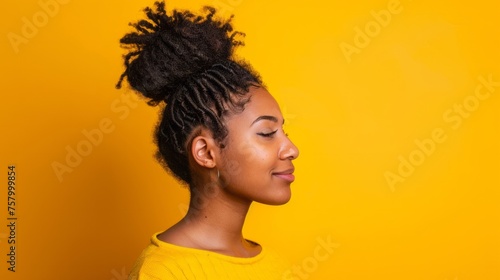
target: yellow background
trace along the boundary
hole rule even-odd
[[[246,46],[238,51],[260,72],[272,94],[277,98],[287,119],[286,129],[300,150],[292,199],[286,206],[277,207],[253,204],[245,226],[245,236],[283,252],[303,272],[294,279],[358,279],[499,280],[500,276],[500,35],[499,1],[481,0],[471,2],[402,0],[398,1],[253,1],[247,0],[185,1],[175,0],[166,4],[170,7],[198,9],[206,3],[221,7],[225,16],[234,12],[236,29],[246,32]],[[1,126],[0,173],[2,183],[0,205],[0,279],[123,279],[151,235],[166,228],[182,217],[187,205],[187,192],[165,173],[153,158],[152,132],[156,121],[156,109],[147,106],[127,89],[118,91],[113,87],[123,69],[118,39],[131,29],[126,24],[142,17],[142,9],[154,1],[60,1],[49,15],[37,0],[7,1],[0,17],[1,84],[0,121]],[[17,170],[17,273],[7,272],[7,166],[13,164]],[[82,159],[59,179],[53,169],[54,161],[65,165],[68,149],[85,149],[86,133],[95,132],[103,121],[110,127]],[[329,239],[338,245],[325,261],[314,256],[320,241]],[[427,155],[415,142],[431,139],[435,130],[442,132],[440,143],[428,144]],[[496,81],[490,92],[480,83],[479,76]],[[22,32],[27,21],[40,26],[23,37]],[[390,10],[397,11],[378,24],[375,16]],[[402,177],[391,183],[386,180],[387,172]],[[11,42],[12,33],[25,40],[15,45]],[[356,52],[346,55],[340,46],[356,48]],[[477,87],[486,97],[480,100],[475,96]],[[462,116],[455,110],[457,106],[467,106]],[[399,166],[407,160],[414,168]],[[367,36],[363,42],[359,30]]]

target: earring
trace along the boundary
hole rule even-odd
[[[220,177],[220,173],[218,169],[217,170],[217,179],[218,181]]]

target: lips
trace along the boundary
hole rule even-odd
[[[295,180],[295,176],[293,175],[294,169],[295,168],[291,168],[280,172],[276,172],[272,173],[272,175],[277,177],[290,183],[294,181]]]

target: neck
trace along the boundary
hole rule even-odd
[[[254,257],[262,251],[260,245],[248,241],[243,238],[242,230],[245,220],[247,214],[252,201],[242,199],[242,198],[227,191],[228,188],[221,186],[212,179],[207,178],[191,188],[191,199],[189,209],[185,217],[177,223],[158,236],[160,240],[181,246],[206,250],[237,257]]]
[[[189,237],[193,242],[202,246],[208,246],[210,250],[219,251],[241,251],[247,244],[242,235],[242,230],[251,202],[239,199],[219,189],[216,193],[207,194],[207,192],[193,192],[188,212],[181,222],[185,227],[189,228]]]

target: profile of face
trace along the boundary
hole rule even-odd
[[[297,147],[292,143],[283,129],[284,120],[278,104],[269,92],[264,87],[252,87],[249,92],[250,100],[245,106],[243,112],[226,117],[225,122],[228,132],[225,148],[219,150],[220,155],[216,163],[224,186],[223,191],[234,198],[249,201],[254,201],[271,205],[280,205],[288,202],[291,196],[290,186],[294,179],[294,166],[292,162],[299,154]]]

